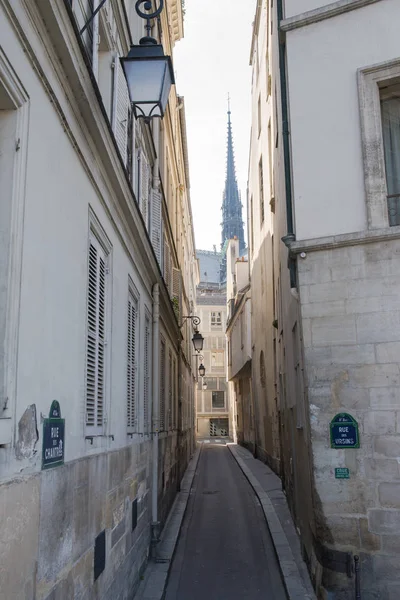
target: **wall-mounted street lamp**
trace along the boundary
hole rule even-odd
[[[200,364],[198,371],[199,371],[199,375],[202,377],[206,376],[205,375],[206,370],[203,364]],[[203,386],[204,388],[204,383]]]
[[[199,317],[194,315],[190,315],[188,316],[183,316],[182,321],[179,327],[182,328],[186,320],[191,320],[194,329],[194,333],[192,338],[192,342],[195,350],[198,354],[202,351],[204,342],[204,338],[198,330],[198,326],[201,321]]]
[[[127,57],[120,59],[127,83],[129,94],[133,109],[136,118],[143,118],[148,122],[155,117],[163,117],[166,108],[171,87],[175,83],[171,57],[165,55],[162,46],[151,35],[151,20],[157,17],[163,11],[164,0],[159,0],[159,8],[151,12],[153,3],[149,0],[137,0],[135,6],[136,11],[139,16],[147,21],[146,25],[147,35],[139,40],[139,45],[132,45]],[[146,12],[141,11],[141,4]]]
[[[204,339],[200,332],[196,330],[192,338],[192,342],[195,350],[198,354],[199,353],[203,350]]]
[[[166,108],[171,87],[175,83],[171,57],[165,55],[162,47],[151,35],[151,20],[159,16],[164,6],[164,0],[159,0],[159,8],[152,12],[152,0],[136,0],[135,8],[138,15],[147,21],[146,26],[147,35],[139,40],[139,45],[132,45],[127,57],[120,59],[127,83],[131,103],[136,118],[144,118],[147,123],[154,117],[163,117]],[[79,33],[82,35],[104,5],[107,0],[101,0]],[[146,12],[141,11],[141,4]]]

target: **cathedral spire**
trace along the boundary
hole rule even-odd
[[[225,187],[223,195],[222,212],[222,226],[221,247],[223,254],[226,247],[227,241],[236,236],[239,240],[239,250],[241,253],[245,251],[244,232],[244,226],[242,218],[242,205],[236,177],[236,173],[234,155],[231,117],[230,102],[230,98],[228,93],[228,110],[227,161]],[[223,256],[221,267],[221,280],[226,281],[226,260]]]

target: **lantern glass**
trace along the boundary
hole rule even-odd
[[[202,363],[199,367],[199,374],[202,378],[203,377],[205,376],[205,372],[206,372],[205,368],[203,364]]]
[[[157,117],[163,117],[167,104],[171,86],[174,82],[173,70],[171,60],[169,56],[165,56],[161,46],[157,45],[149,46],[133,46],[131,50],[126,58],[121,58],[121,62],[126,79],[130,98],[134,111],[136,117],[150,118]]]
[[[192,341],[194,348],[196,352],[201,352],[203,348],[204,339],[200,332],[196,331],[192,337]]]

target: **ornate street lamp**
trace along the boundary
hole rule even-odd
[[[202,377],[206,376],[205,375],[206,370],[203,364],[202,363],[199,367],[199,375]]]
[[[151,27],[150,20],[155,18],[163,11],[164,0],[159,0],[159,8],[152,12],[152,2],[148,0],[137,0],[135,6],[136,11],[139,16],[147,21],[146,26],[147,36],[141,38],[138,45],[132,45],[127,57],[120,59],[127,83],[129,94],[133,109],[136,118],[143,118],[148,122],[155,117],[163,117],[166,108],[171,87],[175,82],[171,58],[165,55],[162,47],[151,35]],[[147,13],[140,9],[141,4]]]
[[[199,353],[202,351],[203,347],[204,339],[200,332],[196,330],[192,338],[192,341],[195,351]]]

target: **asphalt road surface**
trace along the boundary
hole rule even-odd
[[[209,443],[202,445],[200,457],[167,586],[165,600],[287,600],[272,542],[260,504],[251,487],[226,446]]]

